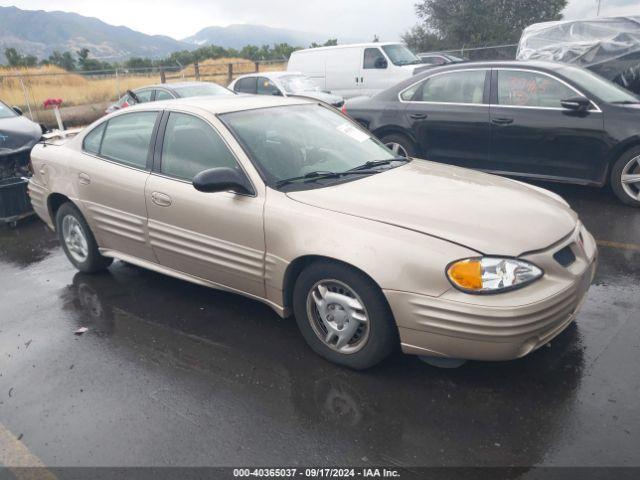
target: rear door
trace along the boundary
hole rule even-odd
[[[410,125],[414,137],[418,143],[419,150],[425,159],[473,168],[485,168],[489,156],[490,134],[491,130],[489,118],[489,69],[465,69],[438,73],[407,89],[400,94],[400,101],[407,105],[404,111],[406,124]]]
[[[561,105],[561,100],[584,95],[572,86],[552,74],[528,69],[500,68],[492,72],[491,139],[490,159],[487,169],[503,173],[543,178],[573,180],[585,182],[597,182],[601,180],[603,163],[607,150],[607,139],[604,133],[603,114],[595,104],[586,113],[565,109]]]
[[[264,259],[265,249],[263,225],[264,191],[253,195],[241,195],[230,192],[205,193],[197,191],[192,184],[194,176],[205,170],[218,167],[230,167],[245,173],[226,141],[208,120],[186,113],[172,112],[166,114],[156,148],[154,171],[147,182],[146,189],[150,241],[159,263],[175,270],[253,295],[264,297]]]
[[[361,95],[362,76],[361,68],[363,56],[363,47],[344,47],[327,50],[326,57],[326,81],[325,86],[327,90],[336,95],[342,96],[344,98],[350,98]]]
[[[76,183],[83,210],[100,247],[155,262],[154,254],[147,242],[147,212],[144,193],[152,162],[152,145],[158,123],[159,113],[154,111],[126,113],[116,116],[94,128],[83,140],[83,154],[69,159],[69,166],[73,174],[72,181]]]

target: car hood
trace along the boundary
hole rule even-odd
[[[488,255],[519,256],[523,253],[546,248],[572,232],[576,228],[577,214],[553,193],[504,178],[461,168],[419,160],[415,160],[409,164],[358,180],[328,187],[287,193],[288,197],[296,201],[317,207],[409,229],[456,243]]]
[[[30,149],[38,142],[42,134],[42,130],[39,125],[22,116],[0,119],[0,156],[6,155]]]
[[[342,97],[328,93],[320,91],[304,91],[302,92],[298,92],[294,94],[289,94],[290,97],[302,97],[320,100],[324,102],[329,104],[334,105],[338,104],[344,101]]]

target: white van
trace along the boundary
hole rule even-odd
[[[319,85],[321,89],[346,98],[351,98],[357,96],[371,96],[408,78],[415,74],[417,68],[424,67],[421,60],[404,45],[400,43],[366,43],[360,44],[344,45],[306,49],[293,52],[288,63],[288,71],[301,72],[311,78]]]

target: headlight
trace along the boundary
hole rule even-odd
[[[520,260],[506,258],[488,257],[464,259],[454,262],[448,266],[446,272],[449,279],[456,288],[468,293],[486,294],[503,292],[524,286],[542,277],[543,271],[533,264]]]

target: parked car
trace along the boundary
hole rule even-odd
[[[544,22],[531,25],[523,31],[518,47],[516,60],[542,60],[573,64],[587,68],[636,94],[640,94],[640,16],[599,17],[587,19]]]
[[[128,91],[125,95],[106,109],[105,113],[108,114],[123,108],[140,103],[173,99],[178,98],[184,98],[200,96],[211,96],[230,95],[234,93],[223,86],[210,82],[185,82],[157,84]]]
[[[417,56],[421,60],[423,64],[438,66],[445,65],[453,63],[461,63],[469,60],[443,52],[426,52],[424,53],[418,53]]]
[[[306,75],[316,82],[321,89],[346,98],[350,98],[362,95],[370,96],[414,75],[416,68],[424,68],[423,62],[404,45],[399,43],[366,43],[306,49],[293,52],[288,63],[287,70],[291,72],[300,72]]]
[[[640,100],[628,91],[597,75],[580,67],[544,62],[515,62],[511,61],[458,64],[435,68],[369,99],[354,99],[345,105],[345,111],[372,132],[397,153],[512,176],[598,186],[610,185],[622,202],[640,207]]]
[[[284,97],[305,97],[320,100],[333,106],[339,108],[344,104],[344,99],[340,96],[321,91],[317,84],[307,76],[297,72],[281,71],[283,72],[269,72],[249,74],[240,76],[227,87],[237,93],[283,96]]]
[[[441,164],[395,157],[382,143],[332,107],[306,99],[246,95],[225,99],[190,99],[138,105],[102,118],[71,140],[37,145],[31,153],[35,174],[28,186],[36,213],[57,232],[69,261],[84,273],[107,268],[114,258],[209,287],[233,291],[265,303],[283,317],[293,312],[303,336],[314,351],[332,361],[354,368],[367,368],[382,360],[399,345],[409,354],[460,359],[503,360],[521,357],[550,341],[570,324],[593,278],[597,253],[594,239],[562,198],[550,192],[508,179]]]
[[[11,107],[0,101],[0,180],[7,178],[20,176],[28,173],[27,168],[29,158],[29,154],[32,148],[40,139],[43,133],[43,128],[38,124],[26,118],[18,107]]]

